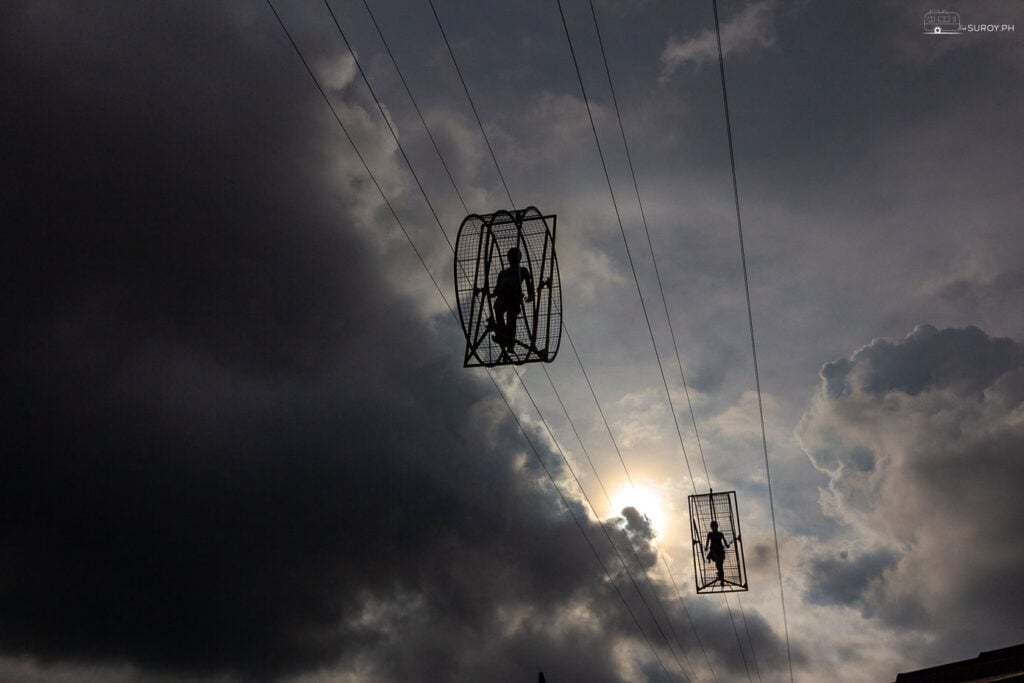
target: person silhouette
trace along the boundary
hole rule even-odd
[[[725,549],[729,547],[724,534],[718,530],[719,525],[717,521],[712,521],[710,525],[712,530],[708,532],[705,548],[705,552],[707,552],[707,559],[715,563],[717,575],[716,581],[722,582],[724,578],[723,565],[725,557]]]
[[[494,301],[494,311],[496,318],[494,340],[498,342],[506,353],[510,352],[515,345],[517,320],[522,308],[523,301],[522,284],[526,283],[527,291],[526,302],[531,302],[534,297],[534,286],[530,270],[519,265],[521,261],[521,251],[513,246],[507,253],[508,267],[500,271],[493,291]]]

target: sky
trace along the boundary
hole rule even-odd
[[[5,94],[0,200],[3,211],[3,370],[7,419],[0,462],[0,681],[154,683],[478,681],[595,681],[876,681],[1024,641],[1024,508],[1018,488],[1024,479],[1024,194],[1024,5],[981,0],[958,7],[964,26],[1014,28],[926,36],[923,15],[940,7],[912,2],[721,1],[719,9],[767,449],[762,440],[711,3],[619,0],[561,0],[588,101],[584,100],[556,1],[433,0],[477,113],[471,108],[429,3],[413,0],[370,2],[391,58],[363,2],[294,0],[267,2],[87,3],[7,1],[0,9],[0,84]],[[510,208],[480,124],[515,203],[558,215],[557,244],[567,336],[554,362],[494,370],[462,367],[464,336],[447,308],[455,287],[450,246],[465,215]],[[711,489],[737,492],[750,590],[728,596],[695,594],[687,496]],[[616,113],[617,101],[650,235],[648,246]]]

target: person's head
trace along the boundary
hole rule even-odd
[[[509,263],[514,266],[519,264],[521,260],[521,252],[517,247],[513,247],[508,250],[507,254],[507,258]]]
[[[712,530],[717,531],[719,526],[718,522],[713,520],[710,524]]]

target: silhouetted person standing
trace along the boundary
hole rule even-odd
[[[522,285],[525,281],[527,288],[526,302],[531,302],[534,297],[534,289],[531,272],[528,268],[520,266],[521,254],[519,248],[513,247],[507,253],[508,266],[499,273],[493,292],[496,332],[494,338],[506,352],[510,352],[515,344],[517,319],[522,309],[523,300]]]
[[[729,545],[725,538],[724,534],[718,530],[719,525],[717,521],[712,521],[710,525],[712,530],[708,532],[705,548],[707,555],[707,559],[715,563],[718,581],[722,582],[724,577],[723,570],[723,565],[725,558],[725,550]]]

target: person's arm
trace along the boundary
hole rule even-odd
[[[527,289],[527,293],[526,302],[530,302],[533,301],[535,293],[533,284],[532,275],[528,269],[526,269],[526,277],[525,277]]]

